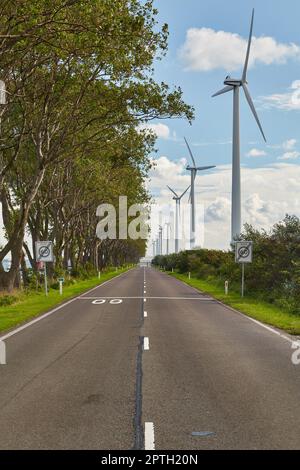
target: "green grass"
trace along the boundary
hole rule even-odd
[[[101,274],[101,279],[99,280],[97,276],[86,280],[79,280],[74,284],[64,287],[63,291],[63,295],[60,295],[59,290],[49,289],[49,295],[46,297],[44,292],[39,292],[19,293],[17,302],[9,306],[0,306],[0,331],[4,331],[22,323],[43,313],[71,298],[76,296],[128,270],[130,268],[124,268],[117,271],[112,271]]]
[[[289,312],[271,304],[247,295],[243,298],[237,293],[229,290],[229,294],[226,296],[223,288],[219,286],[216,282],[203,280],[194,278],[189,279],[187,275],[176,273],[167,273],[170,275],[175,277],[180,280],[197,289],[208,294],[224,303],[241,312],[262,322],[276,327],[282,329],[291,334],[296,335],[300,335],[300,316]]]

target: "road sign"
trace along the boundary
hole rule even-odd
[[[252,263],[253,255],[253,242],[251,241],[237,241],[235,245],[235,261],[238,263]]]
[[[36,259],[37,261],[48,262],[52,262],[54,261],[53,250],[53,242],[51,241],[37,241],[36,244]]]
[[[64,277],[60,277],[59,279],[58,277],[58,282],[64,282]]]

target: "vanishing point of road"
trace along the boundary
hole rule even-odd
[[[7,365],[0,365],[0,449],[153,449],[157,450],[204,449],[300,449],[300,367],[292,364],[292,339],[287,335],[274,330],[230,309],[172,277],[151,268],[140,267],[131,270],[67,302],[62,306],[2,336],[7,348]]]

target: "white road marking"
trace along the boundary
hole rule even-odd
[[[149,350],[150,348],[149,342],[149,338],[148,337],[144,337],[144,344],[143,349],[145,350]]]
[[[150,296],[143,297],[141,296],[126,296],[122,297],[117,297],[120,299],[142,299],[147,298],[145,299],[172,300],[192,300],[203,301],[216,302],[216,300],[212,298],[203,297],[205,298],[197,297],[170,297]],[[90,300],[100,298],[98,297],[81,297],[76,300]],[[111,296],[107,297],[105,296],[101,296],[101,298],[106,299],[113,299],[116,297]]]
[[[0,340],[0,365],[5,365],[7,364],[6,359],[6,345],[4,341],[2,340]]]
[[[239,313],[246,318],[264,328],[282,338],[286,340],[291,343],[292,343],[296,340],[291,338],[290,338],[271,327],[253,318],[246,315],[241,312],[237,311]],[[235,311],[237,310],[232,309]]]
[[[231,307],[214,298],[210,299],[213,300],[224,307],[238,314],[262,327],[266,329],[272,333],[286,340],[291,343],[294,343],[295,339],[287,336],[286,335],[281,333],[274,328],[263,323]],[[199,290],[192,286],[191,286],[185,282],[175,278],[177,281],[182,282],[199,294]]]
[[[148,299],[144,298],[144,302],[146,302],[146,300]]]
[[[148,314],[147,315],[147,311],[144,311],[144,317],[147,318]]]
[[[121,303],[124,301],[121,299],[112,299],[111,301],[110,299],[110,304],[116,305]]]
[[[103,304],[107,301],[104,299],[97,299],[93,301],[92,304],[99,305]]]
[[[76,300],[81,299],[81,297],[79,296],[65,302],[52,310],[44,314],[39,316],[33,320],[28,322],[21,326],[4,335],[0,337],[0,340],[5,340],[9,338],[38,322],[57,312],[59,310],[70,304]],[[91,289],[86,292],[87,293],[91,292],[104,285],[119,277],[128,273],[130,271],[126,271],[106,281],[99,285],[98,285]]]
[[[146,422],[145,425],[145,450],[155,450],[154,428],[154,424],[151,422]]]

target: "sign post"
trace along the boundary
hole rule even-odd
[[[46,263],[48,262],[52,262],[54,261],[53,250],[53,242],[51,241],[37,241],[35,246],[36,250],[36,260],[39,264],[39,262],[43,262],[44,264],[44,273],[45,291],[45,295],[48,296],[48,291],[47,274]]]
[[[245,285],[245,264],[248,263],[252,263],[253,257],[253,242],[251,241],[237,241],[235,245],[235,259],[236,263],[238,263],[242,265],[242,269],[241,290],[241,296],[244,297]]]

